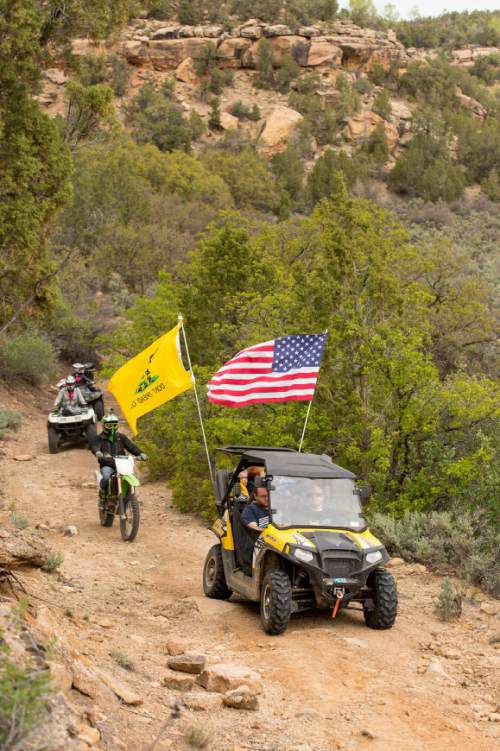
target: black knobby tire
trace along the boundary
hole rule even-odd
[[[205,560],[203,572],[203,589],[206,596],[210,598],[223,600],[228,599],[233,592],[228,588],[225,576],[222,557],[222,549],[220,544],[215,544],[209,551]]]
[[[85,431],[88,447],[91,448],[92,444],[95,440],[97,437],[97,428],[95,424],[91,423],[86,427],[86,431]]]
[[[123,501],[124,511],[126,519],[120,519],[120,529],[122,538],[124,541],[131,542],[136,538],[139,528],[140,518],[140,509],[137,496],[129,490]]]
[[[263,628],[268,634],[275,635],[283,633],[286,629],[290,619],[292,604],[292,589],[289,576],[286,572],[279,570],[273,570],[266,574],[262,585],[261,596],[261,605],[260,609]]]
[[[114,520],[114,513],[107,512],[105,508],[101,509],[100,507],[99,512],[100,522],[101,526],[106,527],[112,527]]]
[[[48,427],[48,441],[49,453],[54,454],[58,453],[59,443],[59,436],[56,430],[52,427]]]
[[[104,415],[104,404],[102,396],[101,396],[92,404],[96,417],[97,421],[101,421]]]
[[[389,629],[393,626],[396,619],[397,611],[397,592],[396,583],[391,573],[383,569],[376,569],[370,576],[368,582],[375,608],[374,610],[364,609],[364,616],[366,625],[372,629],[383,630]]]

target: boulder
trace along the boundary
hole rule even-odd
[[[187,84],[194,86],[198,84],[199,78],[194,67],[193,59],[190,57],[185,58],[175,70],[175,78],[180,81]]]
[[[299,125],[303,120],[303,116],[298,112],[290,108],[284,106],[280,106],[275,109],[266,120],[262,131],[259,138],[258,147],[261,152],[267,155],[271,156],[282,151],[286,148],[287,142],[295,133]]]
[[[148,48],[145,44],[139,41],[126,41],[122,49],[127,62],[133,65],[140,66],[148,62],[149,58]]]
[[[89,726],[81,729],[77,736],[77,739],[83,741],[90,746],[94,745],[100,741],[101,735],[99,731],[95,728]]]
[[[297,30],[297,34],[304,37],[309,38],[316,37],[320,35],[320,31],[317,27],[311,26],[302,26]]]
[[[272,37],[287,36],[292,35],[292,31],[289,26],[282,24],[277,24],[273,25],[264,26],[263,33],[265,37]]]
[[[401,100],[397,99],[391,99],[390,102],[392,115],[399,120],[408,120],[412,119],[413,114],[411,110],[407,104]]]
[[[384,128],[389,152],[392,154],[396,148],[399,142],[399,134],[398,130],[395,125],[387,121],[384,121]]]
[[[207,690],[211,692],[222,693],[238,688],[242,686],[246,686],[257,693],[261,693],[261,688],[260,684],[261,678],[260,674],[246,667],[229,663],[217,663],[219,664],[209,665],[198,678],[197,682]]]
[[[271,38],[269,41],[271,52],[272,63],[274,67],[280,67],[283,55],[290,55],[298,65],[304,67],[308,64],[309,42],[302,37],[290,35]],[[257,48],[254,52],[254,56],[256,61],[258,60],[258,44]]]
[[[169,669],[162,677],[162,684],[170,689],[184,691],[189,691],[195,686],[195,680],[194,676],[177,672]]]
[[[223,704],[228,707],[239,709],[250,710],[254,711],[258,709],[258,699],[257,694],[253,690],[246,686],[241,686],[237,688],[226,692],[223,697]]]
[[[222,67],[235,68],[242,67],[245,55],[251,47],[252,43],[250,39],[246,39],[241,37],[237,37],[233,38],[229,38],[222,41],[217,50],[219,61]]]
[[[149,46],[149,57],[155,70],[166,70],[178,67],[182,61],[188,57],[195,58],[199,56],[202,50],[208,46],[209,41],[202,38],[188,38],[184,39],[176,39],[152,41]]]
[[[191,38],[195,36],[195,27],[187,25],[183,25],[185,26],[180,26],[178,30],[178,37],[181,38]]]
[[[212,25],[203,27],[203,32],[202,36],[206,38],[213,39],[217,38],[221,36],[223,32],[223,27],[216,25]]]
[[[495,616],[499,614],[500,610],[500,605],[493,601],[483,601],[480,606],[480,611],[486,614],[491,616]]]
[[[220,116],[220,124],[223,130],[237,130],[239,126],[239,119],[231,114],[227,112],[222,112]]]
[[[340,65],[342,61],[342,52],[341,48],[327,41],[313,39],[311,42],[308,53],[307,62],[307,66],[314,66],[332,63],[336,65]]]
[[[249,26],[245,26],[240,29],[240,36],[247,39],[256,40],[261,38],[262,34],[262,27],[257,25],[253,25]]]
[[[206,657],[202,655],[195,655],[183,654],[185,655],[174,656],[170,657],[167,662],[168,667],[173,670],[193,674],[199,674],[203,672],[206,664]]]
[[[179,34],[180,27],[177,25],[172,25],[168,26],[162,27],[156,30],[152,33],[150,38],[153,40],[166,39],[173,39],[178,38]]]
[[[389,151],[392,152],[398,143],[399,137],[397,129],[393,124],[383,120],[380,116],[369,110],[356,113],[348,122],[344,130],[344,136],[346,140],[351,141],[357,144],[367,141],[375,129],[382,124],[384,128],[387,140]]]
[[[185,653],[187,648],[188,648],[188,644],[185,640],[173,637],[167,640],[165,647],[168,654],[173,656],[177,655],[181,655]]]
[[[45,566],[49,558],[50,550],[44,541],[39,537],[25,530],[9,530],[3,529],[0,538],[0,568],[11,570],[23,567],[36,567],[41,568]]]

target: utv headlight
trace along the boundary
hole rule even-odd
[[[305,563],[308,563],[312,562],[314,558],[314,554],[308,550],[304,550],[300,548],[296,548],[294,551],[294,556],[299,560]]]
[[[366,554],[366,561],[370,563],[375,563],[381,560],[382,559],[382,555],[381,551],[373,551]]]

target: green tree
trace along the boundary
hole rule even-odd
[[[344,183],[348,188],[352,187],[357,179],[363,179],[367,174],[366,166],[362,159],[355,156],[351,157],[342,151],[337,152],[329,148],[316,162],[313,169],[309,175],[307,186],[312,205],[316,204],[323,198],[327,198],[337,193]]]
[[[229,187],[237,207],[241,209],[253,208],[262,211],[272,212],[276,209],[279,199],[279,189],[268,162],[251,148],[248,147],[237,153],[223,149],[210,149],[202,157],[203,163],[212,174],[220,176]]]
[[[372,0],[349,0],[349,9],[350,15],[354,23],[364,27],[369,25],[377,18],[377,10]]]
[[[103,125],[109,128],[115,125],[114,109],[112,104],[113,92],[109,86],[101,84],[90,85],[86,86],[77,81],[73,80],[68,82],[65,91],[68,103],[66,116],[63,124],[64,140],[73,151],[81,141],[98,136]]]
[[[372,110],[381,117],[386,120],[388,120],[391,114],[391,107],[389,95],[386,89],[382,89],[376,96],[373,103]]]
[[[152,143],[162,151],[182,150],[186,152],[190,152],[193,133],[190,123],[186,119],[182,111],[173,98],[173,94],[168,87],[159,89],[150,83],[146,83],[140,88],[136,96],[126,108],[126,112],[133,136],[138,143]]]

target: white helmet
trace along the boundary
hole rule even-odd
[[[71,375],[66,378],[65,383],[66,387],[71,388],[71,389],[75,387],[76,381],[74,377],[74,376]]]
[[[81,363],[77,362],[72,364],[72,369],[77,373],[82,373],[85,369],[85,365]]]

